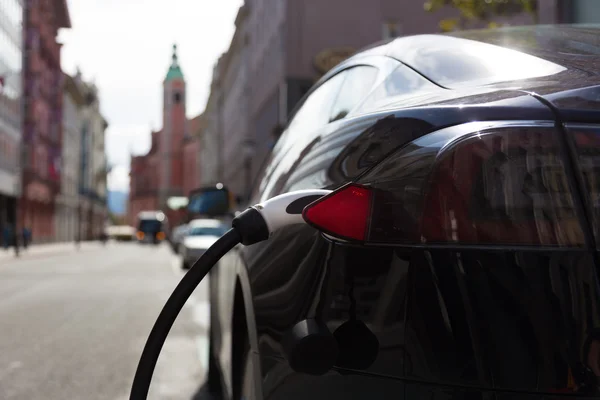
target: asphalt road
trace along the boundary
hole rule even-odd
[[[17,260],[5,257],[0,259],[0,399],[46,400],[91,399],[127,400],[138,359],[148,334],[164,303],[182,275],[177,262],[165,245],[159,247],[110,243],[106,246],[87,246],[79,251],[69,247],[49,254],[29,253]],[[206,300],[207,282],[203,282],[178,318],[164,347],[155,372],[149,399],[192,399],[204,380],[206,366],[208,310]]]

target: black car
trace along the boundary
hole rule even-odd
[[[304,210],[310,224],[290,226],[275,233],[268,241],[232,250],[210,274],[211,312],[209,387],[229,399],[538,399],[597,397],[600,377],[600,292],[598,247],[600,236],[600,26],[534,26],[441,35],[410,36],[375,45],[341,63],[323,77],[303,99],[275,147],[252,198],[254,204],[288,191],[317,188],[342,189]]]

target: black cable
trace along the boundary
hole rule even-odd
[[[201,281],[226,253],[242,241],[242,237],[236,229],[231,229],[215,242],[194,264],[181,280],[167,301],[156,321],[149,336],[141,356],[132,385],[130,400],[145,400],[147,397],[153,373],[163,345],[176,318],[190,296]]]
[[[148,338],[141,356],[132,385],[130,400],[146,400],[153,373],[163,345],[176,318],[190,296],[201,281],[226,253],[238,244],[251,245],[268,239],[272,231],[282,226],[302,222],[302,207],[289,207],[290,203],[296,204],[301,199],[304,205],[314,201],[314,196],[329,194],[328,190],[317,190],[313,191],[296,191],[277,196],[263,203],[247,209],[232,220],[232,228],[215,242],[194,264],[177,286],[167,301],[156,321]],[[271,221],[270,225],[267,220]]]

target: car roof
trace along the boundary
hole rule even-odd
[[[448,34],[448,36],[476,41],[520,50],[570,68],[578,68],[594,74],[598,74],[597,64],[591,66],[589,62],[583,62],[581,60],[596,61],[600,60],[600,43],[598,39],[600,34],[600,24],[558,24],[554,25],[538,25],[509,27],[497,29],[470,30]]]
[[[224,224],[221,220],[215,219],[196,219],[189,222],[188,226],[189,228],[200,227],[220,227],[224,225]]]
[[[469,30],[444,34],[426,34],[400,37],[389,41],[377,43],[362,50],[332,70],[325,79],[338,72],[350,63],[355,64],[362,58],[372,55],[382,55],[394,58],[407,65],[429,80],[441,87],[451,89],[487,86],[506,82],[548,79],[563,81],[562,89],[568,89],[570,81],[573,87],[583,87],[588,80],[590,85],[597,84],[600,76],[600,24],[562,24],[558,25],[537,25],[478,30]]]

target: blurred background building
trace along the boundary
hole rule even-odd
[[[28,227],[34,243],[72,240],[80,236],[84,239],[98,238],[107,217],[106,197],[107,193],[106,175],[108,171],[104,140],[107,123],[101,114],[97,89],[94,85],[84,82],[80,72],[74,78],[64,74],[61,68],[61,45],[56,41],[59,28],[70,28],[71,23],[66,0],[35,1],[31,0],[2,0],[0,4],[0,233],[8,226],[19,232]]]
[[[20,154],[21,138],[22,60],[23,56],[22,47],[22,26],[23,8],[19,0],[5,0],[0,3],[0,234],[8,224],[15,226],[16,220],[17,199],[21,196],[21,178],[19,154]]]
[[[200,182],[204,185],[215,185],[223,180],[221,167],[222,163],[222,138],[220,134],[222,121],[222,113],[218,111],[222,106],[222,93],[220,83],[219,66],[222,60],[218,60],[214,65],[209,95],[203,116],[204,122],[204,129],[199,138],[199,156]]]
[[[201,168],[198,155],[200,150],[200,139],[206,123],[203,113],[189,120],[189,131],[188,135],[184,136],[182,154],[183,171],[182,188],[182,195],[186,196],[200,185],[201,179]]]
[[[80,162],[82,154],[81,142],[82,128],[82,110],[85,104],[84,94],[79,84],[70,76],[65,73],[64,78],[63,109],[63,123],[61,191],[57,199],[57,207],[55,215],[56,231],[56,240],[61,241],[71,241],[76,239],[79,227],[79,210],[80,200],[79,196]]]
[[[200,181],[200,174],[198,160],[199,146],[198,136],[203,123],[203,115],[198,116],[190,120],[186,116],[186,82],[178,60],[177,49],[174,44],[171,64],[163,83],[163,125],[161,130],[151,133],[152,143],[149,151],[146,155],[132,156],[130,168],[130,192],[128,212],[131,225],[135,225],[135,218],[140,211],[160,210],[164,211],[173,227],[183,222],[183,213],[178,210],[173,210],[168,207],[168,202],[170,198],[186,196],[190,190],[198,186]]]
[[[71,24],[65,0],[39,1],[26,0],[22,3],[24,7],[24,38],[23,76],[24,88],[22,150],[21,160],[23,168],[21,197],[19,201],[19,226],[31,229],[35,241],[42,242],[55,240],[55,224],[54,217],[56,197],[60,191],[62,140],[62,130],[63,74],[61,68],[61,45],[56,42],[58,28],[69,28]]]
[[[83,240],[98,239],[108,218],[107,201],[107,179],[108,167],[105,149],[105,134],[108,124],[100,112],[100,102],[97,87],[92,83],[88,83],[83,80],[81,73],[77,73],[73,79],[83,94],[83,106],[80,110],[79,115],[81,121],[80,136],[79,181],[79,217],[80,223],[77,237]]]

